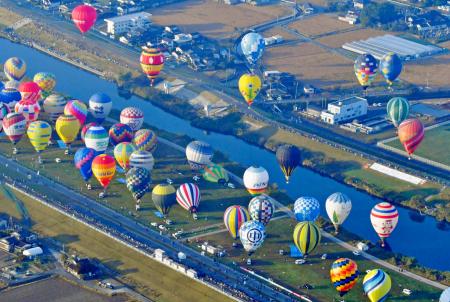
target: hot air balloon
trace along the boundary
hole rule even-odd
[[[13,144],[15,146],[20,140],[25,133],[26,129],[26,118],[20,113],[10,113],[5,117],[4,117],[2,122],[3,126],[3,129],[5,133]],[[14,146],[14,153],[17,153],[17,150]]]
[[[186,157],[189,163],[190,167],[194,170],[198,170],[202,169],[208,165],[211,164],[211,160],[213,156],[214,152],[212,148],[208,143],[201,141],[192,141],[187,145],[186,150]]]
[[[132,130],[132,131],[136,131],[140,129],[142,127],[144,119],[144,115],[142,111],[140,109],[133,107],[127,107],[121,111],[120,118],[120,122],[129,126]]]
[[[4,64],[4,72],[7,78],[12,81],[20,81],[24,77],[26,70],[26,66],[27,68],[25,61],[17,57],[12,57],[7,60]]]
[[[27,121],[27,124],[37,120],[39,115],[40,109],[40,107],[37,101],[34,101],[30,99],[22,99],[22,100],[18,102],[15,106],[15,112],[23,114]]]
[[[262,194],[253,198],[252,198],[248,206],[249,213],[252,220],[258,221],[266,225],[268,224],[274,213],[275,209],[273,203],[273,199],[267,195]]]
[[[220,165],[212,164],[214,165],[209,165],[204,168],[203,171],[203,178],[208,181],[211,182],[220,183],[224,183],[228,182],[229,178],[227,171],[222,167]]]
[[[440,297],[439,302],[449,302],[450,300],[450,287],[449,287],[443,291]]]
[[[397,78],[400,74],[402,70],[402,64],[401,60],[398,55],[392,52],[390,52],[385,55],[380,61],[380,71],[381,73],[384,77],[389,85],[392,85],[393,83]]]
[[[353,260],[346,258],[340,258],[333,262],[330,271],[330,275],[331,281],[341,297],[350,291],[356,284],[358,280],[359,273],[357,265]]]
[[[261,58],[265,48],[265,42],[263,37],[259,34],[254,32],[250,32],[243,37],[241,41],[241,47],[243,55],[245,56],[248,62],[252,65],[256,65],[257,61]]]
[[[243,223],[239,230],[239,236],[242,244],[244,248],[248,253],[250,257],[263,243],[266,236],[265,231],[265,227],[263,223],[256,221],[252,220]]]
[[[38,85],[38,84],[32,81],[27,81],[29,82],[23,82],[19,84],[18,90],[21,94],[21,100],[27,100],[33,102],[38,102],[41,98],[41,89]]]
[[[7,89],[13,89],[17,90],[20,84],[20,82],[15,80],[11,80],[7,81],[4,85],[4,88]]]
[[[150,190],[149,186],[151,181],[151,177],[150,173],[147,169],[141,168],[131,168],[126,174],[126,185],[128,189],[137,203],[140,203],[140,199]]]
[[[248,74],[243,74],[240,78],[238,84],[239,90],[241,94],[247,103],[249,107],[250,107],[257,96],[259,94],[262,84],[261,80],[257,75],[253,74],[250,74],[246,73]]]
[[[46,98],[52,92],[56,85],[56,78],[54,74],[47,72],[40,72],[36,74],[35,74],[33,78],[33,82],[35,82],[40,88],[42,92],[42,97]]]
[[[97,154],[105,152],[108,146],[109,138],[107,131],[101,126],[91,126],[87,131],[84,138],[86,147],[94,149],[97,153]]]
[[[339,192],[337,192],[330,195],[327,199],[325,205],[326,211],[329,218],[333,224],[335,228],[336,233],[338,233],[340,225],[345,221],[349,214],[352,208],[352,202],[348,196]]]
[[[402,143],[405,149],[409,156],[418,148],[424,137],[425,132],[424,131],[424,127],[422,123],[419,119],[407,119],[400,124],[398,128],[398,134],[400,142]]]
[[[133,130],[128,125],[120,123],[115,123],[117,124],[112,125],[109,130],[110,143],[114,146],[122,142],[131,142],[133,138]]]
[[[156,208],[160,211],[159,212],[165,216],[167,216],[171,206],[176,203],[176,196],[175,189],[172,185],[168,184],[158,184],[160,185],[155,186],[152,191],[152,199]]]
[[[85,140],[85,137],[86,133],[90,127],[95,126],[99,126],[98,124],[94,122],[91,122],[86,124],[81,128],[80,135],[81,140],[84,144]]]
[[[112,156],[105,154],[100,154],[95,157],[92,163],[92,170],[93,174],[97,179],[104,189],[105,192],[115,174],[116,170],[116,164],[114,159]]]
[[[370,54],[362,54],[358,56],[354,63],[354,71],[357,78],[359,82],[363,89],[367,89],[367,87],[371,85],[376,76],[378,68],[378,62],[375,57]]]
[[[0,102],[7,104],[11,111],[13,111],[15,107],[16,104],[21,100],[21,96],[20,92],[16,89],[12,88],[6,88],[6,87],[0,91]]]
[[[276,158],[281,169],[285,176],[286,182],[289,183],[289,179],[292,173],[296,167],[300,165],[301,162],[300,151],[296,146],[287,144],[278,147],[276,153]]]
[[[4,89],[4,85],[3,82],[0,82],[0,90],[3,90]]]
[[[371,211],[370,218],[373,227],[375,231],[376,231],[382,242],[382,246],[384,247],[385,238],[389,237],[394,230],[398,222],[399,215],[397,209],[391,204],[387,202],[381,202],[374,206]]]
[[[90,29],[95,23],[97,18],[97,14],[95,8],[91,6],[87,5],[79,5],[73,9],[72,14],[72,20],[77,27],[80,31],[83,34],[90,30]]]
[[[111,111],[112,107],[112,101],[110,97],[106,94],[104,93],[95,93],[97,94],[92,95],[89,100],[89,110],[93,117],[95,118],[96,122],[100,124],[107,118]]]
[[[147,151],[139,150],[135,150],[137,151],[132,152],[129,159],[129,166],[132,167],[139,167],[147,169],[150,173],[152,171],[154,164],[154,159],[152,153]]]
[[[35,121],[30,123],[27,130],[27,134],[31,144],[35,149],[39,153],[45,150],[48,146],[48,144],[51,138],[52,129],[49,123],[42,121]],[[41,158],[39,154],[39,162],[41,162]]]
[[[157,144],[157,137],[155,133],[151,130],[147,129],[139,129],[134,135],[133,142],[135,145],[137,150],[143,150],[151,152],[154,152],[156,148]]]
[[[88,182],[90,178],[91,178],[93,174],[92,169],[92,163],[95,157],[96,157],[96,153],[94,149],[92,149],[83,147],[79,149],[75,153],[74,157],[74,161],[75,167],[79,170],[81,175],[85,182]]]
[[[296,225],[294,230],[293,235],[294,242],[296,246],[302,253],[305,256],[309,254],[319,245],[321,238],[321,234],[320,230],[314,222],[308,221],[300,222]]]
[[[317,199],[316,199],[312,197],[300,197],[295,201],[294,206],[294,211],[296,219],[300,222],[305,221],[315,221],[318,217],[320,213],[320,205]]]
[[[381,302],[386,301],[388,295],[391,288],[391,280],[390,276],[380,269],[375,269],[368,272],[365,276],[363,280],[363,288],[365,293],[371,302]]]
[[[152,86],[155,79],[160,73],[164,65],[165,60],[164,56],[159,49],[155,48],[151,48],[144,46],[142,48],[142,52],[140,58],[140,63],[143,71],[150,81]]]
[[[80,124],[77,118],[71,115],[65,115],[65,114],[58,117],[55,124],[55,128],[58,135],[67,147],[67,153],[70,148],[70,144],[75,140],[80,129]]]
[[[402,97],[395,97],[391,99],[390,99],[388,103],[387,104],[387,114],[390,120],[391,120],[395,127],[399,127],[400,123],[407,119],[409,112],[410,105],[407,99]]]
[[[234,205],[227,208],[224,213],[224,223],[227,229],[231,235],[233,239],[235,239],[239,238],[239,230],[243,223],[250,220],[250,216],[248,212],[244,207],[238,205]]]
[[[3,125],[2,122],[5,117],[10,113],[10,108],[6,105],[8,104],[2,103],[0,101],[0,133],[3,129]]]
[[[266,169],[260,166],[256,167],[252,166],[247,168],[243,175],[243,179],[244,185],[249,193],[252,195],[257,195],[266,192],[269,182],[269,175]]]
[[[88,110],[86,105],[82,102],[78,100],[70,100],[72,101],[68,101],[64,109],[64,114],[68,115],[72,115],[77,118],[80,124],[80,126],[84,125],[87,116]]]
[[[67,103],[63,96],[59,94],[52,94],[45,98],[45,99],[43,103],[43,109],[42,116],[47,120],[53,123],[56,122],[57,118],[61,115],[64,114],[64,110],[65,106]]]
[[[129,168],[129,163],[131,154],[136,150],[135,146],[132,143],[128,142],[123,142],[115,146],[114,151],[114,156],[118,164],[125,170]]]
[[[179,205],[191,213],[195,213],[197,212],[200,201],[200,191],[198,186],[192,183],[184,183],[177,189],[176,194],[176,199]]]

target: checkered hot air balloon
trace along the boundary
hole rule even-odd
[[[398,136],[400,141],[403,145],[405,149],[409,156],[414,153],[416,149],[417,149],[424,138],[425,133],[423,123],[418,119],[407,119],[400,124],[398,128]]]
[[[244,248],[248,253],[249,257],[262,245],[264,241],[266,236],[265,231],[265,227],[263,223],[256,221],[252,220],[243,223],[239,230],[239,236],[242,244]]]
[[[333,262],[330,271],[330,275],[331,281],[341,297],[350,291],[356,284],[358,280],[359,273],[357,265],[353,260],[346,258],[340,258]]]
[[[140,59],[140,63],[143,71],[150,81],[152,86],[157,76],[160,74],[160,73],[164,65],[165,60],[164,56],[160,50],[156,48],[152,48],[144,46],[141,53]]]
[[[269,182],[269,175],[266,169],[260,166],[256,167],[252,166],[247,168],[243,175],[243,179],[244,185],[249,193],[252,195],[258,195],[266,192]]]
[[[130,126],[127,125],[122,123],[116,123],[110,127],[109,132],[110,143],[114,146],[122,142],[131,142],[134,136],[133,135],[133,131]]]
[[[370,54],[366,53],[358,56],[354,63],[354,71],[357,78],[359,82],[363,89],[367,89],[367,87],[371,85],[375,78],[378,70],[378,63],[377,59]]]
[[[294,204],[294,211],[296,219],[300,222],[307,221],[315,221],[318,217],[320,213],[320,205],[317,199],[316,199],[312,197],[308,197],[304,196],[306,197],[301,197],[296,200]]]
[[[114,151],[114,156],[118,164],[125,170],[129,168],[130,166],[130,158],[132,153],[136,151],[136,148],[132,143],[128,142],[122,142],[115,146]]]
[[[196,140],[189,143],[186,148],[186,157],[190,166],[194,170],[198,170],[202,169],[212,162],[211,161],[214,154],[212,147],[208,143],[201,141]]]
[[[129,159],[129,163],[130,167],[139,167],[144,168],[151,172],[154,166],[155,161],[151,152],[141,150],[137,150],[133,152],[132,152]]]
[[[391,279],[389,275],[380,269],[375,269],[368,272],[365,276],[363,280],[363,288],[365,293],[371,302],[382,302],[386,301],[389,293],[391,289]]]
[[[154,152],[157,146],[157,137],[156,135],[152,130],[148,129],[141,129],[137,131],[136,132],[134,136],[133,141],[135,145],[137,150],[143,150],[151,152]]]
[[[135,107],[127,107],[121,111],[120,118],[120,123],[128,125],[132,130],[132,131],[136,131],[140,129],[142,127],[144,120],[144,113],[139,109]]]
[[[224,213],[224,223],[226,227],[233,239],[235,239],[239,238],[239,230],[242,224],[247,221],[250,220],[250,216],[246,208],[238,205],[234,205],[227,208]]]
[[[273,215],[275,210],[273,203],[273,199],[267,195],[262,194],[253,198],[252,198],[248,206],[248,210],[252,220],[258,221],[266,225],[268,224]]]
[[[20,81],[24,77],[26,70],[27,67],[25,61],[17,57],[10,57],[4,64],[4,72],[7,78],[12,81]]]
[[[200,190],[198,186],[192,183],[185,183],[180,186],[177,190],[176,195],[176,199],[179,205],[191,213],[195,213],[197,212],[200,201]]]
[[[399,215],[397,209],[391,204],[387,202],[381,202],[374,206],[371,211],[370,218],[373,227],[376,232],[380,238],[382,242],[382,246],[386,245],[384,244],[385,238],[388,238],[395,228],[398,222]]]
[[[131,193],[134,199],[138,202],[140,202],[140,200],[146,193],[150,191],[149,184],[150,186],[151,178],[150,172],[146,169],[137,167],[135,168],[131,168],[126,174],[126,185],[128,189]]]

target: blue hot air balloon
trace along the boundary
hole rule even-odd
[[[21,99],[21,95],[19,91],[17,89],[13,88],[5,88],[0,91],[0,102],[1,102],[8,105],[8,107],[12,110],[14,110],[16,103],[20,101]]]
[[[1,91],[4,87],[4,86],[3,82],[0,82],[0,89]]]
[[[320,205],[317,199],[316,199],[312,197],[300,197],[295,201],[294,206],[294,211],[297,221],[301,222],[305,221],[309,221],[314,222],[318,217],[320,213]]]
[[[247,34],[242,38],[241,43],[241,47],[243,55],[245,56],[247,60],[251,65],[255,65],[260,58],[261,58],[265,48],[265,43],[264,39],[261,35],[257,33],[252,32]]]
[[[101,123],[106,119],[110,112],[112,108],[112,101],[110,97],[106,94],[104,93],[97,93],[93,95],[92,95],[89,100],[89,110],[93,117],[95,118],[96,122]]]
[[[392,85],[393,81],[395,81],[400,74],[402,70],[402,62],[398,55],[394,53],[391,52],[387,54],[380,60],[380,71],[386,80],[389,85]]]
[[[239,229],[239,236],[244,249],[248,252],[249,256],[253,254],[263,243],[266,236],[265,231],[265,227],[263,223],[256,221],[252,220],[244,223],[242,225]]]
[[[92,162],[97,154],[95,150],[90,148],[86,148],[84,147],[77,150],[74,156],[74,161],[75,167],[79,170],[81,175],[86,183],[91,178],[93,174],[91,166],[92,166]]]

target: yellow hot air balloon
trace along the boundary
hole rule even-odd
[[[27,131],[27,135],[29,138],[30,142],[37,152],[39,153],[47,148],[49,140],[50,140],[52,131],[50,124],[44,121],[34,121],[29,124]]]
[[[70,145],[76,138],[81,126],[80,123],[76,117],[72,115],[62,115],[58,117],[58,118],[55,125],[56,131],[61,140],[66,144],[67,148],[66,152],[67,154],[70,147]]]
[[[261,80],[257,75],[253,74],[246,73],[240,77],[238,85],[241,93],[248,105],[251,106],[251,105],[258,94],[260,90],[262,85]]]

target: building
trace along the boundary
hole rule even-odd
[[[37,246],[37,247],[30,248],[25,250],[21,253],[26,257],[32,259],[43,254],[43,252],[42,248]]]
[[[11,252],[15,251],[14,250],[16,241],[17,241],[15,237],[11,236],[7,237],[5,237],[0,239],[0,249],[4,251]]]
[[[62,3],[62,1],[60,0],[41,0],[41,4],[43,7],[43,8],[47,10],[51,10],[58,9],[58,8]]]
[[[356,13],[352,11],[348,11],[346,15],[344,16],[339,16],[338,19],[342,21],[346,22],[352,25],[357,24],[359,21],[359,17]]]
[[[68,260],[65,264],[66,270],[73,275],[80,279],[87,280],[87,279],[91,279],[97,275],[98,268],[87,258],[79,258],[75,257],[73,258]]]
[[[107,33],[113,35],[119,35],[130,31],[148,28],[151,24],[151,14],[146,12],[140,12],[138,13],[131,14],[110,18],[104,20],[107,25]]]
[[[432,10],[420,15],[412,16],[407,17],[406,22],[407,26],[415,29],[419,32],[432,30],[447,29],[450,25],[450,21],[447,17],[436,11]]]
[[[330,103],[327,109],[321,112],[321,120],[329,124],[338,124],[345,121],[354,119],[362,116],[367,114],[368,104],[367,100],[363,98],[359,97],[351,97],[349,98]]]

